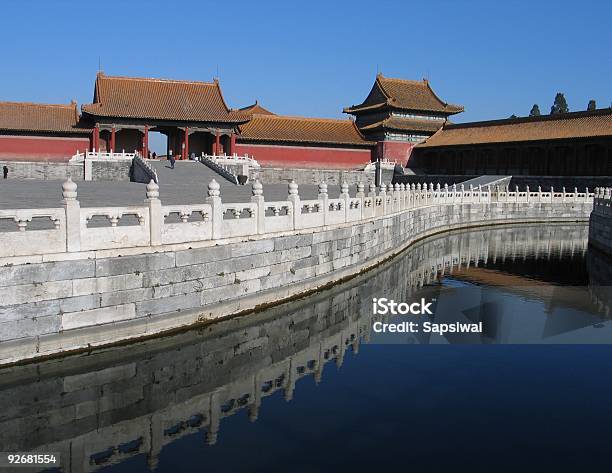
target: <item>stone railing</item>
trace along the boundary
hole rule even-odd
[[[159,182],[156,170],[152,167],[148,161],[144,159],[136,152],[133,156],[133,179],[135,182],[146,183],[152,181],[159,184]]]
[[[593,203],[594,201],[593,213],[604,216],[612,217],[612,188],[596,188],[594,194]]]
[[[246,154],[244,156],[240,156],[235,153],[232,155],[207,155],[203,154],[202,156],[215,162],[221,165],[241,165],[245,164],[251,167],[260,167],[259,163],[255,159],[251,157]]]
[[[125,153],[125,151],[120,152],[113,152],[112,150],[109,152],[103,152],[94,150],[81,153],[78,151],[70,160],[71,162],[78,161],[82,161],[86,159],[90,159],[117,160],[130,160],[134,158],[138,153]]]
[[[593,210],[590,217],[589,228],[589,243],[608,254],[612,255],[612,188],[597,188],[595,189]]]
[[[388,169],[392,170],[395,169],[396,163],[397,162],[386,159],[382,159],[380,162],[382,170],[383,169]],[[365,166],[363,170],[366,171],[374,171],[376,168],[376,162],[370,162]]]
[[[233,166],[226,164],[220,164],[212,159],[207,155],[202,155],[197,159],[202,163],[210,168],[218,174],[234,184],[238,184],[238,179],[237,175],[233,172]]]
[[[248,237],[281,232],[293,232],[363,221],[408,210],[430,206],[466,204],[518,203],[567,204],[593,202],[593,192],[559,192],[490,190],[482,187],[466,189],[462,186],[383,185],[378,189],[371,183],[366,194],[364,185],[359,183],[355,197],[349,195],[349,186],[344,182],[339,198],[329,198],[326,183],[320,184],[318,198],[313,200],[301,200],[297,183],[291,181],[287,201],[265,201],[260,181],[254,181],[251,202],[244,203],[226,203],[222,201],[219,184],[213,179],[208,186],[208,195],[204,203],[192,205],[163,205],[159,197],[159,187],[152,179],[146,187],[146,201],[140,206],[81,208],[77,196],[77,185],[70,179],[63,184],[63,208],[39,209],[0,210],[0,219],[15,223],[7,232],[6,225],[0,227],[0,258],[6,258],[54,253],[90,251],[125,248],[154,247],[162,245]],[[610,212],[610,190],[605,196],[598,194],[596,208],[604,207]],[[41,225],[28,226],[33,219],[47,223],[47,229],[38,229]]]

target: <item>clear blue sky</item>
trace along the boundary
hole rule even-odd
[[[0,20],[0,46],[2,54],[0,81],[0,100],[65,103],[74,97],[80,104],[91,101],[99,57],[106,74],[201,80],[211,80],[218,72],[226,99],[232,108],[247,105],[256,99],[276,113],[312,116],[342,117],[342,107],[361,102],[370,89],[377,70],[389,76],[413,79],[427,77],[443,100],[464,105],[466,112],[454,118],[456,122],[526,115],[534,102],[547,114],[556,92],[564,92],[571,110],[584,110],[589,99],[595,98],[599,107],[609,106],[612,100],[612,2],[608,1],[395,1],[313,1],[295,2],[237,1],[120,2],[104,0],[70,2],[24,1],[3,2]]]

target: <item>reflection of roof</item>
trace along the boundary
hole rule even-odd
[[[393,108],[405,110],[439,112],[445,114],[455,114],[463,111],[463,107],[443,102],[433,91],[427,80],[417,81],[383,77],[383,74],[378,74],[372,90],[366,99],[362,104],[346,108],[344,113],[357,113],[365,111],[379,109],[388,106]]]
[[[0,130],[11,131],[27,131],[50,132],[77,133],[88,133],[90,129],[77,128],[79,117],[76,103],[66,104],[43,104],[11,102],[0,102]]]
[[[423,120],[408,118],[394,117],[390,117],[375,123],[360,127],[360,131],[366,131],[382,129],[385,130],[393,130],[425,132],[435,132],[441,128],[443,124],[443,121]]]
[[[366,141],[360,133],[352,120],[313,118],[274,115],[270,114],[267,115],[253,115],[252,120],[245,124],[240,126],[241,133],[239,138],[248,141],[269,141],[284,142],[317,143],[372,146],[373,142]]]
[[[242,120],[231,117],[217,80],[213,82],[182,81],[174,80],[106,76],[102,73],[98,73],[96,80],[93,104],[87,104],[82,107],[83,112],[94,116],[105,117],[132,118],[147,118],[151,119],[204,122],[216,122],[237,123]]]
[[[580,112],[513,119],[446,125],[425,142],[416,147],[421,148],[492,143],[529,141],[576,138],[599,136],[612,136],[612,109],[602,109],[597,111],[587,112]]]

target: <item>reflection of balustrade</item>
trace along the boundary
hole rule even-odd
[[[559,192],[525,191],[490,190],[482,187],[466,189],[462,186],[410,184],[382,185],[377,193],[373,186],[366,197],[363,184],[358,185],[355,198],[349,195],[349,186],[344,182],[339,198],[329,198],[325,182],[320,185],[318,199],[301,201],[296,182],[289,183],[288,200],[271,202],[264,199],[262,185],[256,180],[253,185],[253,197],[250,203],[224,203],[221,198],[219,184],[213,180],[208,187],[208,196],[206,204],[171,206],[163,206],[159,198],[159,188],[153,179],[147,186],[146,205],[137,207],[110,207],[81,209],[76,196],[76,184],[69,179],[63,186],[65,209],[25,209],[0,211],[0,223],[3,219],[15,221],[20,232],[8,232],[0,225],[0,240],[8,243],[0,246],[0,257],[31,255],[49,252],[79,251],[152,246],[258,235],[357,222],[427,207],[489,203],[512,204],[548,203],[572,208],[572,204],[593,202],[593,194],[588,191]],[[612,215],[610,204],[610,190],[599,190],[595,202],[595,212]],[[45,235],[28,226],[28,221],[41,215],[54,220],[54,228],[45,230]],[[425,232],[429,230],[422,219],[415,223],[415,230]],[[169,215],[178,214],[178,221],[166,221]],[[125,224],[128,215],[134,215],[131,226]],[[89,223],[95,217],[95,226]]]

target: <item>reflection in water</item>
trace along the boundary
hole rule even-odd
[[[578,225],[528,226],[457,232],[423,240],[394,260],[331,290],[259,313],[160,339],[65,358],[0,370],[0,444],[5,451],[60,451],[64,471],[186,471],[205,470],[206,462],[216,471],[326,471],[319,465],[351,464],[363,449],[393,445],[387,434],[402,428],[406,413],[395,412],[387,421],[382,407],[398,402],[393,396],[405,392],[426,411],[429,400],[417,398],[417,392],[403,383],[429,380],[420,392],[444,406],[431,373],[442,369],[435,359],[445,353],[443,347],[427,349],[427,374],[412,360],[387,343],[482,343],[550,341],[612,342],[607,319],[606,285],[610,280],[610,266],[603,256],[589,252],[587,273],[587,227]],[[394,337],[371,332],[374,319],[389,321],[387,316],[372,315],[372,297],[386,297],[401,301],[435,299],[433,321],[483,320],[484,334],[436,335],[420,333]],[[269,420],[256,423],[263,431],[238,454],[225,450],[240,443],[256,427],[237,424],[243,411],[251,422],[257,421],[263,401],[269,397]],[[315,405],[325,399],[318,412],[302,418],[308,402],[293,402],[293,410],[279,404],[279,397],[292,400],[298,380],[312,379],[319,389],[302,382],[305,399]],[[323,373],[326,365],[342,366],[347,351],[358,354],[361,341],[370,342],[367,353],[341,371]],[[464,357],[468,365],[482,363],[479,351],[450,353],[451,358]],[[493,360],[505,351],[500,347],[486,358]],[[388,468],[404,464],[397,460],[384,460]],[[306,435],[310,422],[317,436]],[[393,365],[402,366],[402,376],[393,371]],[[316,452],[308,445],[324,441]],[[228,431],[219,436],[223,419]],[[336,437],[347,440],[341,446],[334,443]],[[355,465],[366,465],[370,460],[361,458]],[[417,413],[411,412],[412,423],[418,421]],[[477,373],[488,373],[486,364]],[[452,371],[442,375],[454,380]],[[447,416],[460,416],[452,409]],[[311,459],[303,459],[307,448]]]

